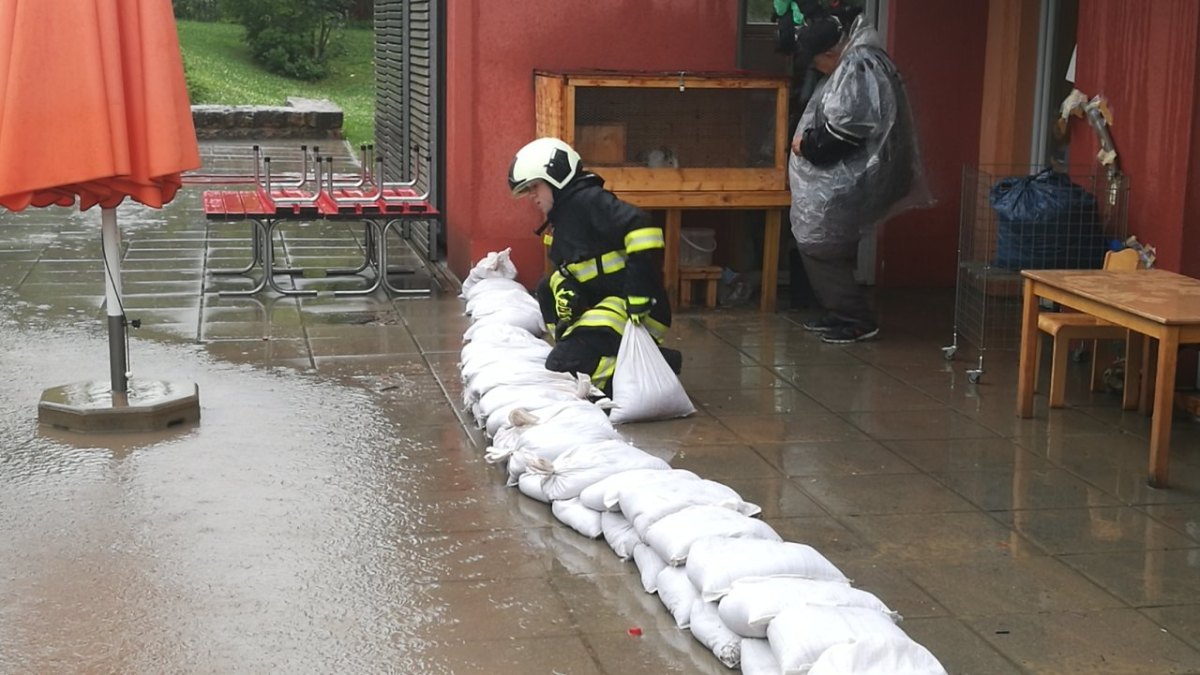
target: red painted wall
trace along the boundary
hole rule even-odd
[[[542,271],[543,249],[532,232],[542,220],[532,202],[511,199],[506,182],[508,166],[516,150],[535,136],[533,73],[534,69],[563,70],[587,68],[643,70],[731,70],[736,63],[737,4],[736,0],[605,0],[597,2],[550,0],[455,0],[447,4],[446,208],[448,259],[451,271],[463,279],[473,263],[490,251],[511,247],[523,284],[533,285]]]
[[[933,208],[907,212],[888,222],[880,232],[877,253],[877,284],[886,287],[953,287],[956,277],[962,166],[977,164],[978,156],[988,11],[987,3],[956,0],[892,0],[889,7],[888,50],[904,76],[918,125],[923,160],[937,204]]]
[[[1200,277],[1200,238],[1195,221],[1200,215],[1200,166],[1200,118],[1197,99],[1198,57],[1197,41],[1200,36],[1200,3],[1195,0],[1155,0],[1151,3],[1116,0],[1090,0],[1080,3],[1076,87],[1089,96],[1106,96],[1113,118],[1110,130],[1118,155],[1119,166],[1131,177],[1129,228],[1141,241],[1154,245],[1158,252],[1158,267]],[[1095,138],[1083,120],[1072,120],[1072,161],[1093,161],[1097,148]]]

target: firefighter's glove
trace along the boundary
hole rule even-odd
[[[564,283],[557,287],[553,293],[555,304],[555,312],[559,319],[566,320],[572,319],[575,315],[576,299],[576,294],[574,289],[570,287],[570,284]]]
[[[553,328],[552,333],[556,342],[558,342],[562,340],[566,331],[571,327],[572,323],[568,320],[560,320]]]
[[[626,298],[626,310],[629,318],[636,323],[640,323],[643,318],[648,315],[653,305],[653,299],[645,296],[630,296]]]

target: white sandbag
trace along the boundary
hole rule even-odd
[[[500,431],[492,440],[492,445],[499,450],[524,448],[536,450],[542,445],[558,447],[567,444],[572,445],[593,440],[604,440],[620,437],[607,419],[603,407],[588,401],[569,400],[546,406],[535,411],[522,408],[513,409],[509,415],[511,425]],[[563,437],[573,435],[573,430],[583,431],[587,434],[572,441]],[[605,435],[593,433],[594,428],[603,431]]]
[[[616,406],[611,415],[613,424],[685,417],[695,413],[695,409],[677,376],[666,362],[661,352],[646,328],[629,320],[626,324],[616,359],[612,381],[613,400]]]
[[[670,565],[682,565],[687,561],[691,547],[697,541],[706,537],[715,536],[754,538],[781,541],[781,537],[768,525],[760,520],[749,517],[730,509],[708,505],[690,506],[662,518],[646,530],[643,540],[652,548]]]
[[[820,580],[849,581],[841,571],[812,547],[797,543],[739,539],[723,537],[712,537],[697,542],[690,551],[688,568],[689,576],[706,601],[717,601],[728,591],[732,583],[744,577],[788,575]]]
[[[588,397],[580,397],[573,391],[566,391],[557,387],[529,387],[529,389],[536,392],[517,401],[504,403],[482,416],[482,426],[489,437],[494,437],[504,426],[511,426],[510,419],[511,412],[519,407],[536,414],[538,410],[559,403],[567,401],[586,401]],[[472,411],[482,407],[482,403],[472,407]],[[501,388],[497,387],[492,392]]]
[[[579,379],[573,374],[547,370],[543,364],[519,362],[510,365],[507,370],[497,365],[488,367],[468,378],[464,377],[463,403],[469,406],[478,401],[482,396],[498,386],[533,385],[556,383],[572,387],[576,385]]]
[[[534,336],[522,329],[502,324],[490,324],[479,329],[473,340],[464,344],[460,350],[460,365],[478,357],[480,352],[493,352],[506,353],[511,350],[542,347],[550,345],[542,338]]]
[[[680,469],[665,471],[650,469],[638,469],[619,473],[605,478],[584,489],[579,496],[584,504],[596,510],[619,510],[619,495],[621,490],[634,488],[640,485],[661,480],[700,480],[699,476],[692,472]]]
[[[644,539],[648,528],[662,518],[692,505],[710,505],[729,509],[748,516],[761,512],[759,507],[744,501],[736,491],[726,485],[705,479],[698,481],[682,478],[664,476],[657,480],[622,489],[618,492],[618,502],[622,511]]]
[[[487,278],[499,278],[516,279],[517,271],[510,258],[511,248],[507,248],[501,251],[490,252],[474,265],[463,282],[460,297],[465,297],[480,280]]]
[[[909,638],[899,639],[887,637],[867,636],[848,644],[835,645],[825,650],[812,666],[809,675],[841,675],[847,673],[858,675],[946,675],[946,671],[937,659],[923,646]]]
[[[620,440],[620,435],[608,421],[603,409],[587,401],[569,401],[540,410],[536,416],[520,407],[509,414],[514,427],[499,429],[484,457],[490,463],[507,462],[509,485],[515,485],[526,469],[528,462],[535,459],[552,460],[577,445],[606,440]]]
[[[836,645],[852,643],[870,636],[878,639],[907,640],[907,636],[888,615],[874,610],[852,607],[825,607],[813,605],[787,607],[772,619],[767,629],[768,640],[784,675],[798,675],[807,673],[826,650]]]
[[[648,593],[652,594],[657,592],[657,576],[666,567],[666,563],[654,551],[644,544],[639,542],[633,549],[633,559],[639,571],[640,579],[644,590]]]
[[[791,576],[744,577],[733,583],[728,593],[720,600],[719,611],[721,618],[730,629],[745,637],[765,638],[770,621],[786,607],[805,605],[844,607],[856,607],[875,610],[895,618],[897,614],[891,610],[874,594],[852,587],[848,581],[817,580]],[[691,568],[698,554],[694,544],[688,564],[689,578],[694,579]]]
[[[471,341],[479,326],[495,324],[505,324],[523,329],[535,336],[539,336],[545,333],[545,327],[539,310],[526,306],[517,306],[513,307],[505,307],[495,312],[474,320],[464,333],[464,340]]]
[[[657,592],[660,600],[671,614],[679,628],[688,628],[690,624],[690,617],[693,603],[700,598],[698,592],[687,578],[686,573],[680,568],[665,566],[660,572],[656,580]]]
[[[488,278],[481,278],[468,289],[458,296],[468,302],[482,293],[504,290],[515,290],[526,291],[525,287],[514,279],[503,277],[492,277]]]
[[[531,411],[556,402],[587,399],[595,389],[587,379],[572,381],[556,380],[538,384],[505,384],[494,387],[480,397],[472,409],[478,411],[480,416],[485,419],[501,408],[523,407]],[[524,401],[528,405],[519,405]]]
[[[550,461],[537,460],[529,463],[526,471],[541,474],[546,495],[555,500],[577,497],[583,489],[604,478],[623,471],[640,469],[665,470],[671,468],[668,463],[649,454],[623,440],[610,440],[578,445]]]
[[[769,642],[765,639],[746,638],[741,641],[740,653],[741,657],[741,675],[781,675],[781,668],[771,649]]]
[[[584,506],[576,499],[556,500],[551,502],[553,515],[559,520],[584,536],[593,539],[598,537],[602,534],[601,521],[601,513],[590,509]],[[523,476],[521,481],[523,485],[527,476]]]
[[[542,488],[541,481],[531,476],[527,481],[525,476],[521,476],[516,484],[520,492],[526,496],[544,503],[549,503],[551,501]]]
[[[548,343],[532,344],[515,346],[473,342],[466,346],[476,348],[467,352],[465,347],[459,363],[460,371],[464,381],[468,380],[484,368],[498,364],[511,364],[517,362],[524,362],[544,366],[546,358],[552,349]]]
[[[697,599],[693,604],[690,616],[690,629],[694,637],[714,654],[721,663],[729,668],[739,668],[741,661],[741,644],[742,638],[725,626],[718,614],[716,604]]]
[[[616,555],[623,560],[629,559],[638,545],[643,544],[640,537],[626,518],[619,512],[603,511],[601,515],[601,524],[605,539]]]
[[[507,308],[531,307],[540,311],[538,304],[531,294],[523,288],[518,289],[502,290],[494,290],[477,294],[466,303],[465,312],[475,320]]]
[[[491,323],[474,327],[472,337],[469,341],[464,338],[464,350],[467,346],[479,343],[484,343],[496,345],[503,344],[529,344],[539,342],[545,342],[543,338],[533,335],[521,328],[505,324]]]

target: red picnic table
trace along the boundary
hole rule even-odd
[[[296,188],[266,189],[256,181],[256,189],[203,192],[203,203],[206,219],[212,221],[249,221],[253,227],[251,260],[245,268],[212,270],[216,274],[248,274],[256,267],[262,267],[262,276],[252,289],[240,291],[221,291],[221,295],[247,296],[256,294],[268,288],[283,295],[316,295],[318,291],[283,288],[276,281],[274,276],[304,274],[305,270],[297,268],[276,268],[273,243],[275,232],[284,222],[359,221],[364,224],[365,252],[363,263],[355,268],[331,268],[322,270],[321,275],[354,275],[374,267],[374,277],[364,288],[332,291],[335,296],[370,294],[382,287],[393,293],[403,295],[429,295],[430,289],[397,288],[387,280],[389,272],[408,272],[389,269],[386,239],[389,231],[398,226],[411,226],[412,222],[425,221],[436,227],[439,213],[426,197],[409,187],[319,188],[315,193]]]

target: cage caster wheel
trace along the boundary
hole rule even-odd
[[[981,380],[983,372],[982,370],[967,370],[966,372],[967,378],[969,383],[974,384],[978,384]]]
[[[953,360],[957,350],[957,345],[953,345],[949,346],[943,347],[942,348],[943,355],[946,361]]]

